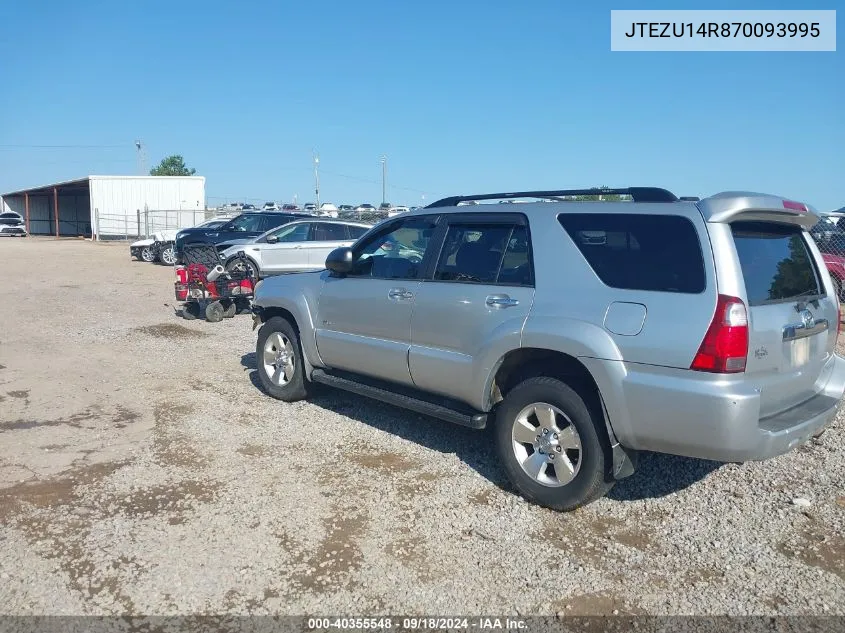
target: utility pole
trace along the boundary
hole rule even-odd
[[[386,163],[387,161],[386,156],[383,155],[381,159],[382,167],[382,204],[386,203]]]
[[[145,156],[145,149],[143,145],[141,140],[136,140],[135,144],[137,152],[137,165],[138,171],[140,176],[147,175],[146,171]]]
[[[315,151],[313,157],[314,165],[315,183],[316,205],[318,210],[320,206],[319,189],[319,173],[318,169],[319,163],[319,158]]]

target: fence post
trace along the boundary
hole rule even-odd
[[[99,215],[98,208],[95,208],[94,213],[94,217],[95,239],[96,241],[100,241],[100,236]]]
[[[140,239],[141,235],[141,230],[140,213],[140,209],[136,209],[137,230],[137,238]]]

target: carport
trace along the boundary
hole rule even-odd
[[[2,194],[4,207],[21,215],[25,220],[27,232],[33,235],[53,235],[57,237],[92,237],[90,181],[86,178]]]

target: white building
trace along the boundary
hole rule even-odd
[[[28,231],[34,235],[104,237],[145,235],[152,223],[158,229],[191,226],[203,219],[205,207],[205,178],[197,176],[90,176],[80,179],[2,194],[2,209],[16,212],[25,218]]]

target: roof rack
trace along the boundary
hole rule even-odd
[[[483,200],[523,198],[543,198],[563,201],[564,197],[591,195],[629,195],[634,202],[651,202],[655,203],[670,202],[677,202],[678,198],[672,193],[666,189],[650,187],[630,187],[628,188],[602,188],[558,190],[498,193],[448,197],[429,204],[427,208],[456,206],[461,202]]]

